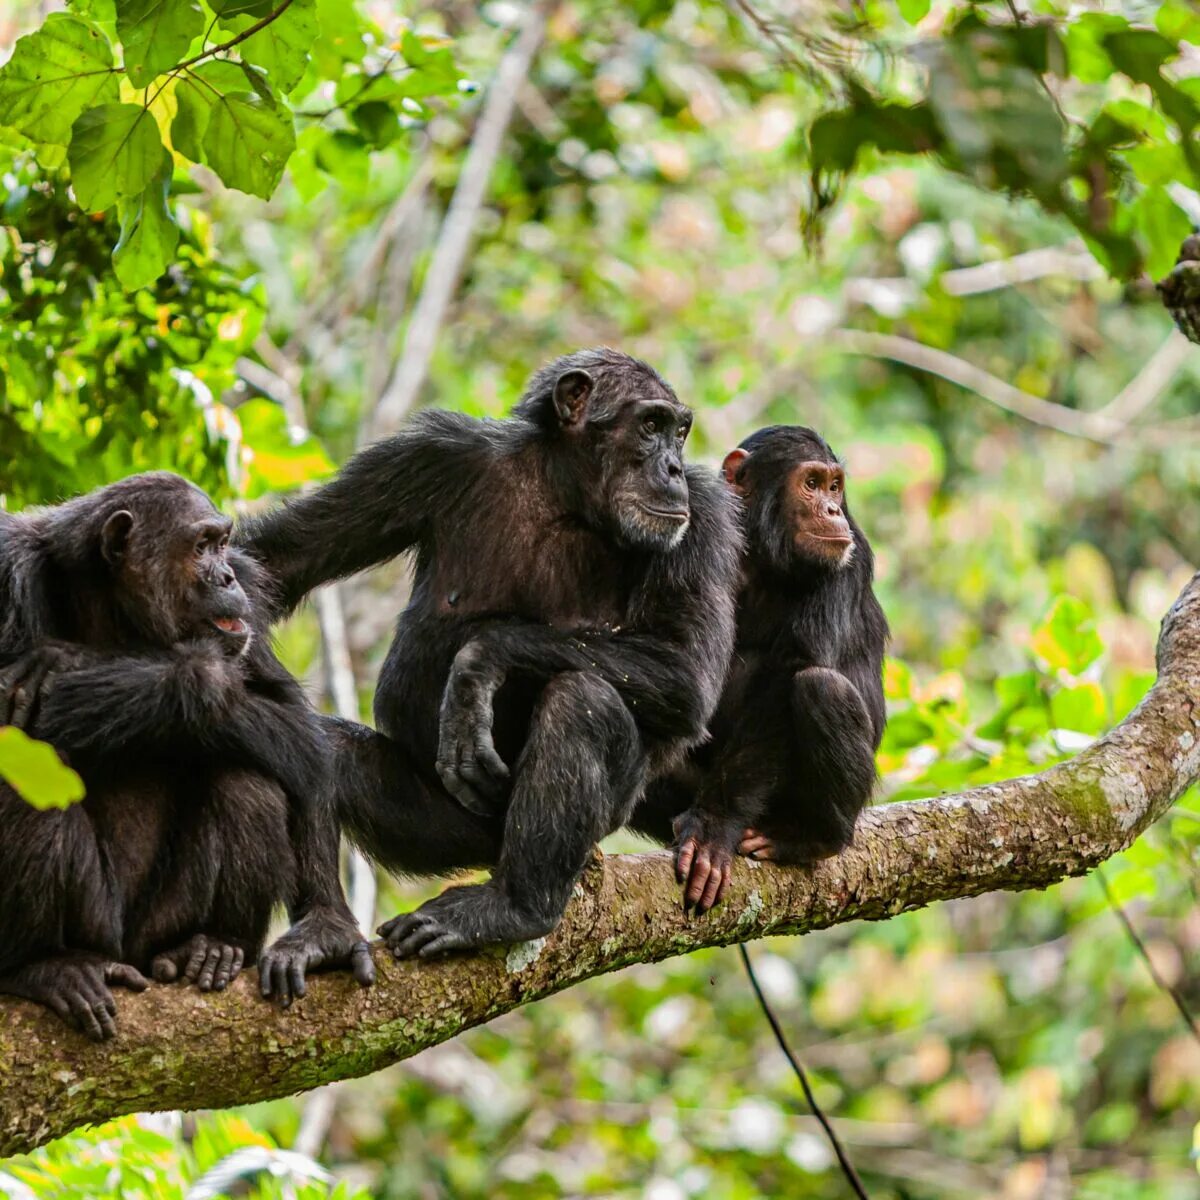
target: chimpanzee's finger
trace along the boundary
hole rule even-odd
[[[703,914],[711,909],[719,897],[724,871],[723,865],[714,864],[710,871],[702,894],[697,903],[697,912]]]
[[[154,980],[161,983],[172,983],[179,977],[179,966],[173,954],[165,953],[155,957],[151,964],[151,972]]]
[[[374,982],[376,977],[374,964],[369,943],[360,940],[351,950],[350,959],[351,970],[357,982],[364,987],[371,986]]]
[[[208,956],[208,943],[205,937],[199,935],[192,941],[192,951],[183,971],[183,978],[190,983],[194,983],[198,980],[200,973],[203,968]]]
[[[697,848],[697,844],[694,838],[687,838],[681,843],[676,852],[675,869],[677,882],[681,884],[689,877]]]
[[[771,846],[771,839],[762,834],[748,831],[743,836],[738,846],[738,853],[744,856],[754,856],[757,852]]]
[[[306,963],[298,957],[292,961],[288,971],[288,981],[290,994],[293,999],[302,999],[306,994]]]
[[[150,982],[143,974],[130,964],[116,962],[106,965],[104,977],[107,983],[120,986],[136,992],[144,991],[150,986]]]
[[[704,893],[712,867],[710,852],[706,847],[700,847],[694,859],[685,892],[685,908],[697,905]]]

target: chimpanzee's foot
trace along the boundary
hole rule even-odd
[[[774,861],[784,865],[810,865],[818,861],[835,856],[848,846],[849,842],[776,838],[758,829],[747,828],[742,834],[738,847],[738,854],[759,861]]]
[[[377,929],[397,959],[416,956],[428,958],[454,951],[472,950],[491,945],[525,941],[546,935],[557,925],[561,913],[548,918],[519,910],[492,882],[451,888],[411,913],[399,915]]]

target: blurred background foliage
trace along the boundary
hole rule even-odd
[[[1200,20],[1190,3],[860,3],[569,0],[543,8],[547,22],[489,176],[470,254],[440,329],[418,401],[500,416],[536,364],[576,346],[611,343],[654,362],[698,413],[692,455],[713,462],[756,425],[812,423],[848,461],[855,512],[877,547],[880,594],[894,629],[881,799],[918,797],[1037,769],[1075,751],[1130,710],[1153,679],[1156,624],[1200,559],[1200,365],[1152,293],[1199,210]],[[64,146],[31,138],[10,107],[0,143],[0,502],[13,511],[153,466],[183,471],[236,511],[314,479],[403,416],[410,317],[438,281],[431,269],[490,83],[527,10],[515,2],[295,0],[288,38],[241,47],[265,104],[295,132],[286,175],[265,202],[171,143],[172,112],[154,116],[171,149],[169,266],[157,280],[129,290],[113,262],[130,200],[97,214],[77,206]],[[0,1166],[0,1193],[17,1196],[325,1195],[330,1171],[345,1195],[417,1198],[625,1196],[661,1200],[844,1196],[843,1184],[730,951],[710,951],[593,981],[330,1095],[319,1120],[311,1101],[281,1102],[230,1115],[111,1125]],[[1200,1047],[1091,878],[1036,894],[992,896],[753,948],[760,974],[874,1198],[1169,1200],[1198,1195],[1192,1131],[1200,1118]],[[1105,874],[1162,981],[1200,1008],[1199,803],[1192,793]],[[340,589],[362,715],[407,582],[400,565]],[[305,612],[280,633],[290,666],[328,692],[318,621]],[[0,1],[0,46],[38,29],[54,6]],[[71,9],[116,42],[120,0],[78,0]],[[419,902],[433,887],[386,884],[378,912]],[[209,20],[231,7],[198,3]]]

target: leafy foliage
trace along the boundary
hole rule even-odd
[[[365,54],[380,42],[378,28],[331,0],[277,0],[276,4],[190,0],[113,0],[113,20],[102,5],[76,0],[74,13],[52,13],[40,28],[19,39],[10,60],[0,70],[0,122],[50,170],[60,166],[65,156],[75,197],[85,210],[102,213],[118,205],[123,230],[112,257],[119,284],[130,290],[152,284],[173,261],[179,238],[171,182],[175,174],[198,162],[209,166],[226,186],[269,200],[296,146],[296,119],[331,115],[295,107],[316,93],[323,77],[337,80],[338,104],[350,143],[361,154],[403,115],[409,123],[428,98],[456,93],[459,81],[447,49],[427,46],[411,31],[376,69],[364,66]]]
[[[0,776],[29,803],[38,809],[63,808],[82,799],[84,795],[83,783],[78,774],[63,763],[52,747],[28,737],[19,729],[0,725]]]

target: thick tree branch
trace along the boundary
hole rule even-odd
[[[589,868],[559,929],[547,939],[488,954],[420,964],[399,964],[377,951],[378,983],[366,992],[341,975],[317,980],[294,1010],[282,1014],[256,997],[253,978],[242,978],[227,994],[204,996],[191,989],[156,987],[139,996],[119,996],[121,1033],[114,1044],[92,1045],[35,1006],[11,1000],[0,1007],[0,1155],[28,1149],[81,1124],[139,1110],[222,1107],[288,1094],[379,1069],[524,1004],[622,966],[775,934],[796,934],[856,919],[882,919],[941,900],[993,891],[1039,888],[1088,871],[1126,847],[1200,775],[1200,581],[1196,575],[1162,624],[1158,682],[1132,715],[1078,757],[1044,772],[941,798],[877,806],[865,814],[853,849],[808,871],[740,862],[729,898],[703,919],[685,916],[666,853],[600,858]]]

